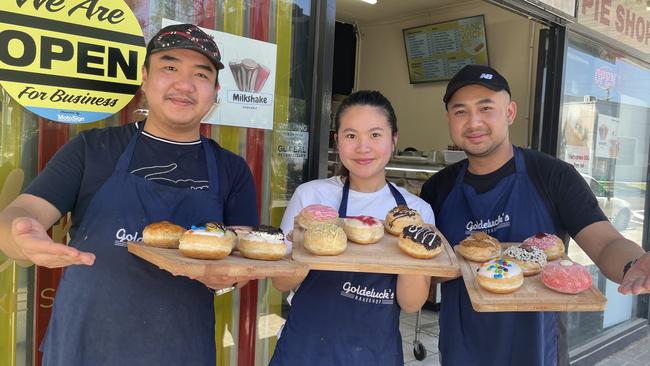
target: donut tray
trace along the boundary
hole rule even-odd
[[[432,259],[419,259],[409,256],[401,251],[398,246],[398,237],[386,233],[379,242],[372,244],[357,244],[349,241],[346,250],[341,254],[334,256],[319,256],[306,251],[302,245],[304,230],[296,224],[293,233],[293,243],[292,258],[296,261],[307,264],[310,269],[336,271],[396,274],[412,274],[427,275],[437,277],[458,277],[460,273],[456,256],[445,237],[439,232],[445,249]]]
[[[501,312],[540,311],[601,311],[605,309],[607,299],[598,289],[593,286],[581,293],[573,295],[560,293],[550,289],[543,284],[539,275],[525,277],[523,285],[514,292],[507,294],[499,294],[490,292],[479,286],[476,280],[476,274],[480,264],[466,259],[458,254],[458,261],[465,285],[467,289],[473,309],[478,312]],[[521,244],[519,243],[502,243],[502,247]]]
[[[283,259],[276,261],[268,261],[249,259],[243,257],[237,252],[218,260],[209,260],[195,259],[183,256],[177,249],[169,249],[146,246],[140,243],[128,242],[128,248],[129,252],[175,275],[194,277],[205,275],[244,276],[257,276],[261,277],[274,276],[291,276],[304,275],[307,271],[307,266],[288,259]]]

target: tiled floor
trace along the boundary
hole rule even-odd
[[[430,366],[439,366],[437,345],[439,332],[438,323],[438,313],[428,310],[422,310],[421,317],[421,324],[419,338],[426,350],[427,354],[425,358],[421,361],[416,360],[414,353],[414,347],[413,343],[415,338],[416,324],[416,320],[417,314],[410,314],[402,313],[400,319],[400,331],[402,335],[403,341],[404,364],[407,366],[425,365]],[[621,351],[611,355],[599,362],[595,366],[646,366],[650,365],[650,336],[647,336],[629,345]]]
[[[426,357],[421,361],[416,360],[414,353],[414,342],[416,330],[416,322],[417,314],[410,314],[402,313],[400,319],[400,331],[402,335],[404,359],[404,364],[410,366],[423,365],[432,366],[436,366],[440,365],[438,361],[438,335],[439,331],[438,324],[438,313],[428,310],[421,311],[419,340],[426,349]]]

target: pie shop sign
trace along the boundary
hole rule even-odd
[[[145,48],[142,30],[135,16],[123,0],[0,0],[3,4],[0,10],[0,85],[21,105],[35,114],[50,120],[68,123],[86,123],[106,118],[122,109],[133,98],[141,83],[141,66],[144,60]]]

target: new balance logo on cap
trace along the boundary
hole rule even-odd
[[[461,88],[470,85],[478,84],[495,91],[505,90],[510,95],[510,89],[507,80],[493,68],[486,65],[466,65],[454,75],[447,85],[446,91],[443,100],[445,107],[455,92]]]

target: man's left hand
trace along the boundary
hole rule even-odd
[[[648,252],[640,257],[636,262],[627,272],[621,284],[618,289],[619,292],[623,294],[632,294],[637,295],[639,294],[650,293],[650,252]]]

